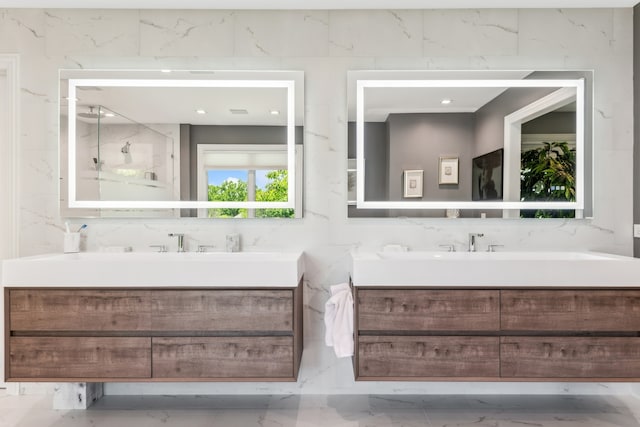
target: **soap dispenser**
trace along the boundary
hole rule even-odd
[[[226,251],[229,252],[239,252],[240,250],[240,236],[241,235],[233,233],[235,234],[230,234],[226,236]]]

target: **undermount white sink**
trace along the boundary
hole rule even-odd
[[[638,286],[640,282],[640,259],[595,252],[534,252],[419,252],[371,252],[353,251],[351,255],[352,261],[351,276],[354,286],[426,286],[495,287],[566,286],[570,287],[609,286]]]
[[[484,261],[523,260],[527,261],[546,260],[566,261],[573,260],[600,260],[611,259],[612,255],[590,252],[451,252],[409,251],[407,252],[377,252],[376,255],[382,259],[413,260],[432,260],[453,261],[457,260]]]
[[[126,286],[151,287],[158,286],[203,287],[207,286],[216,287],[296,287],[304,271],[303,253],[261,252],[239,252],[233,253],[215,252],[193,253],[151,253],[147,252],[115,253],[88,252],[71,254],[51,254],[5,260],[2,264],[2,285],[7,286],[107,286],[111,287]]]

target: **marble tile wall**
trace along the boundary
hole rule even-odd
[[[173,244],[166,232],[185,232],[188,245],[214,244],[223,249],[225,234],[240,233],[245,250],[304,250],[306,254],[305,306],[305,350],[299,382],[294,384],[106,384],[105,394],[276,393],[581,393],[628,393],[629,385],[578,384],[354,383],[349,359],[337,359],[323,345],[323,312],[330,285],[348,280],[348,250],[359,247],[379,248],[383,244],[400,243],[416,249],[428,249],[452,242],[462,248],[470,231],[485,233],[483,244],[503,244],[508,249],[588,249],[630,255],[632,251],[632,43],[632,9],[434,10],[319,11],[45,10],[0,9],[0,53],[19,53],[21,74],[20,191],[20,255],[61,251],[63,227],[58,209],[57,108],[58,68],[292,69],[305,71],[305,218],[292,221],[88,220],[87,245],[91,251],[107,245],[133,246],[135,250],[149,250],[148,244]],[[346,71],[357,69],[506,69],[547,69],[586,68],[595,70],[595,203],[593,220],[567,221],[544,220],[346,219]]]

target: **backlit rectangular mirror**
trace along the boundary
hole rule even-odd
[[[303,119],[303,73],[294,71],[75,70],[60,70],[60,127],[61,205],[63,216],[122,216],[232,218],[293,218],[302,216]]]
[[[592,206],[592,116],[592,73],[588,71],[487,71],[353,71],[348,74],[348,200],[350,217],[539,217],[581,218],[591,215]]]

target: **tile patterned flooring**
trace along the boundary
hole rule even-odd
[[[485,395],[479,396],[383,395],[193,396],[107,396],[85,411],[64,411],[51,409],[52,397],[44,395],[10,396],[0,390],[0,427],[7,427],[153,427],[157,426],[288,427],[366,427],[400,426],[413,427],[452,427],[457,426],[480,427],[640,427],[640,399],[629,396],[568,396],[536,395],[506,396]]]

